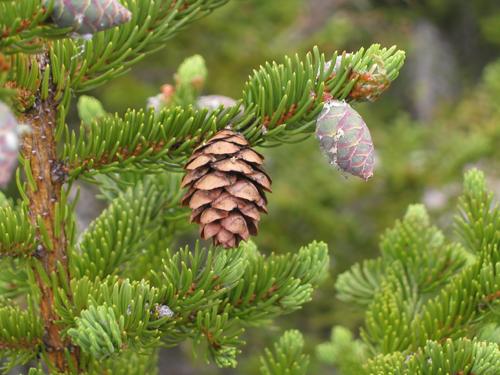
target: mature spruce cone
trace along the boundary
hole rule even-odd
[[[252,150],[247,140],[241,135],[229,130],[221,130],[206,143],[196,149],[185,166],[186,174],[182,181],[181,187],[187,187],[188,191],[182,199],[182,205],[192,208],[191,221],[200,224],[200,234],[203,239],[213,239],[214,244],[229,248],[237,246],[241,240],[247,240],[250,235],[256,235],[258,231],[258,223],[260,219],[260,212],[267,212],[266,206],[267,202],[264,191],[271,192],[271,180],[261,167],[264,159],[262,155]]]

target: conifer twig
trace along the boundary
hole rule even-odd
[[[15,343],[0,342],[0,350],[31,350],[41,343],[37,340],[33,340],[29,341],[25,340],[23,341],[19,341]]]
[[[27,193],[29,200],[29,216],[33,226],[37,229],[37,240],[41,243],[43,237],[48,238],[49,246],[38,244],[37,257],[46,275],[51,275],[57,272],[59,262],[68,276],[67,243],[63,224],[60,228],[56,228],[56,215],[57,205],[60,201],[63,181],[58,172],[58,163],[56,155],[56,143],[54,135],[56,120],[57,103],[51,93],[53,88],[49,87],[47,97],[42,93],[43,89],[38,90],[35,96],[35,105],[25,113],[22,120],[31,127],[31,132],[24,137],[23,142],[22,154],[25,161],[25,167],[29,168],[35,184],[28,184]],[[48,285],[39,269],[35,267],[34,272],[41,292],[40,311],[44,323],[45,331],[44,342],[48,352],[48,357],[52,365],[61,371],[66,371],[68,367],[65,350],[69,343],[62,338],[60,329],[56,323],[59,318],[54,309],[54,292],[51,285]],[[40,54],[35,57],[43,77],[49,63],[47,54]],[[74,362],[78,363],[77,353],[71,353]],[[44,234],[40,233],[42,226]]]

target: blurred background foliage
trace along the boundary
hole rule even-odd
[[[377,152],[376,175],[368,182],[344,176],[329,166],[319,150],[315,139],[274,149],[262,150],[267,158],[266,167],[275,182],[268,206],[270,213],[263,221],[256,242],[262,251],[291,251],[315,239],[327,242],[332,252],[331,276],[305,309],[281,320],[264,332],[248,331],[246,356],[238,370],[218,370],[192,358],[189,347],[167,351],[160,358],[161,374],[257,373],[258,365],[256,354],[285,328],[299,328],[305,335],[307,352],[313,353],[316,344],[328,338],[333,325],[341,324],[354,329],[360,324],[360,316],[349,306],[336,300],[333,285],[336,276],[358,260],[376,256],[379,234],[404,213],[409,203],[423,202],[445,230],[451,226],[449,207],[458,196],[463,170],[478,164],[490,178],[490,188],[500,191],[500,2],[492,0],[233,0],[211,16],[197,23],[173,40],[160,52],[146,59],[130,73],[94,93],[103,103],[107,111],[123,113],[129,107],[145,107],[148,98],[157,94],[164,83],[173,83],[173,74],[184,59],[194,54],[203,55],[209,72],[203,94],[219,94],[239,98],[244,83],[251,71],[267,60],[280,60],[284,54],[307,51],[315,44],[324,52],[355,50],[376,42],[388,47],[395,44],[408,52],[407,63],[399,79],[379,101],[355,106],[370,127]],[[326,373],[313,358],[309,373]],[[196,229],[193,225],[191,235],[196,237]]]

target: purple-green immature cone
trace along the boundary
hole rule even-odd
[[[91,34],[123,24],[131,20],[132,13],[117,0],[54,0],[54,6],[52,16],[51,16],[54,23],[61,28],[72,27],[74,32],[82,35]],[[50,0],[43,0],[46,7],[50,2]]]
[[[0,187],[5,187],[8,183],[17,164],[19,144],[18,127],[17,120],[7,105],[1,102],[0,103]]]
[[[341,170],[358,177],[367,180],[373,175],[374,163],[374,147],[368,127],[361,116],[348,103],[341,101],[333,100],[326,103],[324,108],[317,121],[316,128],[316,135],[319,141],[320,147],[329,160],[330,164],[338,166]]]

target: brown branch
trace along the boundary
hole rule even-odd
[[[11,66],[10,59],[7,58],[7,57],[0,53],[0,72],[5,72],[9,71]]]
[[[37,26],[39,26],[38,24],[34,24],[33,20],[37,18],[40,14],[44,15],[48,9],[42,8],[42,9],[33,13],[30,18],[25,18],[20,20],[18,26],[14,29],[10,29],[6,25],[0,34],[0,41],[4,40],[11,37],[18,37],[21,33]]]
[[[498,299],[500,299],[500,290],[498,291],[497,291],[484,297],[484,301],[489,303],[493,302]]]
[[[208,342],[215,350],[219,350],[222,347],[221,344],[216,341],[212,332],[211,332],[206,328],[202,328],[204,329],[201,329],[202,334],[206,336]]]
[[[159,153],[164,149],[166,142],[164,139],[156,142],[149,142],[145,141],[139,144],[133,149],[131,150],[125,147],[121,147],[112,155],[106,153],[97,160],[91,158],[80,160],[78,160],[71,164],[62,166],[65,172],[73,178],[75,178],[75,176],[71,174],[73,170],[81,168],[78,174],[86,173],[92,170],[96,170],[106,165],[132,157],[137,157],[140,159],[143,152],[148,149],[153,149],[154,153]],[[201,138],[195,137],[187,136],[181,141],[176,143],[169,147],[169,151],[173,152],[178,149],[183,142],[194,139],[201,143]]]
[[[39,339],[34,339],[30,341],[26,340],[22,340],[14,342],[1,342],[0,340],[0,350],[32,350],[34,349],[42,343]]]
[[[16,243],[9,246],[0,245],[0,257],[30,257],[35,254],[33,245],[24,243],[18,244],[20,243]]]
[[[50,275],[56,273],[58,262],[62,265],[69,277],[67,263],[67,241],[63,227],[57,237],[55,227],[56,203],[60,202],[61,198],[62,181],[53,178],[53,168],[57,165],[56,146],[54,135],[56,120],[57,104],[51,95],[45,100],[41,100],[41,93],[37,92],[34,106],[25,113],[22,121],[31,126],[31,132],[24,137],[22,152],[24,158],[28,163],[37,186],[33,189],[28,185],[27,194],[29,198],[29,215],[31,223],[37,230],[37,239],[42,239],[36,219],[40,217],[46,228],[53,248],[40,251],[37,258],[41,263],[46,273]],[[54,309],[54,291],[50,284],[46,284],[34,268],[37,282],[41,292],[40,309],[45,329],[44,343],[52,366],[65,373],[69,368],[65,354],[65,349],[70,347],[70,343],[62,338],[60,327],[56,323],[59,319]],[[47,54],[36,55],[37,63],[41,70],[41,77],[49,61]],[[72,351],[71,355],[75,365],[78,369],[78,354]]]

